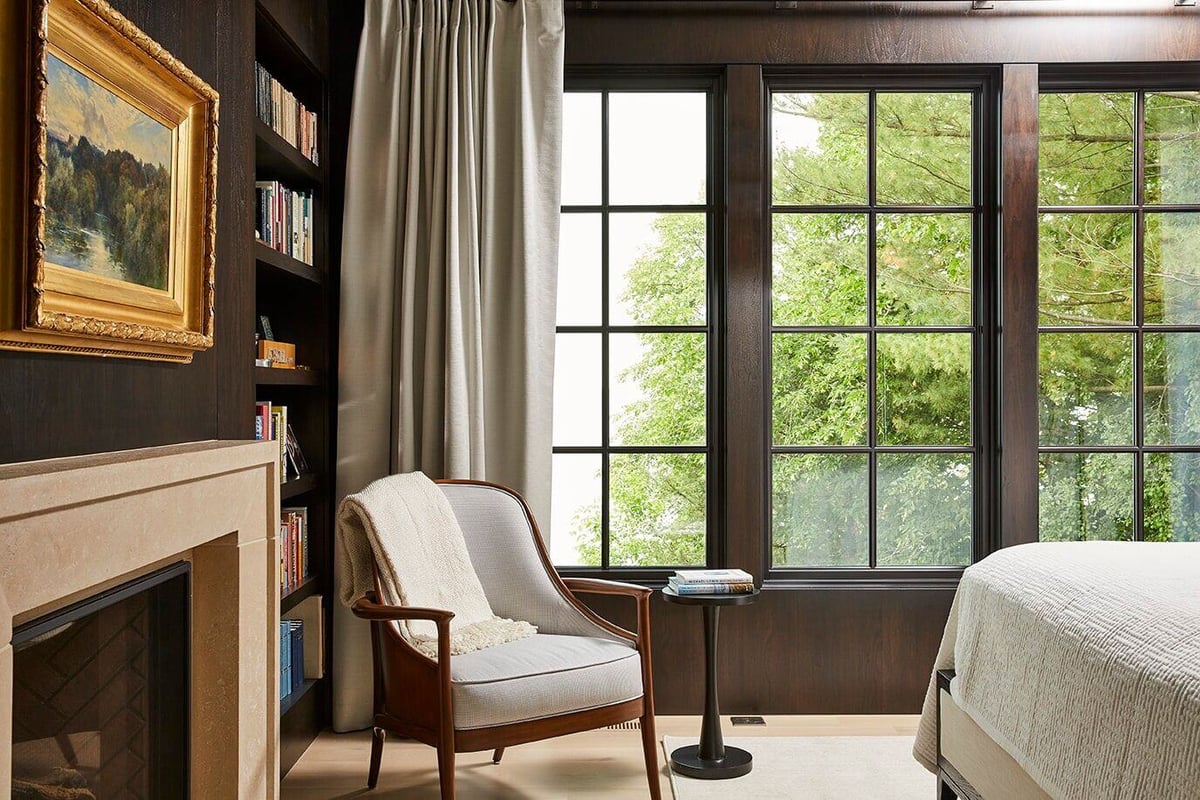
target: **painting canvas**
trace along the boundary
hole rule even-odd
[[[166,290],[169,279],[173,132],[50,52],[47,56],[45,241],[47,262],[154,289]]]

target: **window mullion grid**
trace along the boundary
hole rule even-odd
[[[610,568],[610,417],[610,379],[609,288],[610,284],[609,267],[610,250],[609,245],[610,216],[609,197],[609,91],[603,91],[601,95],[601,300],[601,359],[602,381],[601,414],[601,569],[606,570]]]
[[[1136,208],[1133,229],[1134,267],[1134,290],[1133,307],[1135,328],[1133,347],[1133,419],[1134,441],[1138,451],[1134,458],[1134,494],[1133,501],[1134,519],[1132,539],[1144,540],[1144,498],[1145,492],[1144,417],[1144,297],[1145,165],[1144,161],[1145,131],[1145,93],[1139,90],[1135,95],[1134,153],[1134,200]]]
[[[867,398],[868,483],[869,507],[868,522],[868,566],[872,569],[877,568],[877,498],[878,484],[877,473],[878,459],[876,450],[877,442],[876,396],[877,392],[877,338],[875,328],[877,320],[877,272],[877,130],[877,91],[871,90],[868,95],[868,151],[867,155],[868,177],[867,313],[868,333],[867,364],[868,376]]]

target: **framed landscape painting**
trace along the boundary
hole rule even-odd
[[[0,134],[0,252],[0,347],[186,362],[213,343],[214,309],[217,95],[211,88],[102,0],[21,0],[0,11],[0,33],[6,46],[0,85],[0,111],[6,119],[30,121]]]

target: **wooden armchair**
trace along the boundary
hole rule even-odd
[[[535,636],[453,657],[449,653],[450,611],[389,605],[377,595],[357,601],[353,613],[372,622],[375,711],[368,788],[376,787],[386,730],[437,747],[442,800],[455,798],[455,753],[494,749],[493,761],[498,764],[506,747],[639,719],[650,798],[661,800],[654,720],[648,602],[653,591],[640,586],[594,579],[561,579],[553,568],[527,504],[516,492],[498,485],[473,481],[439,481],[463,530],[471,560],[495,614],[529,621],[540,629]],[[633,634],[595,615],[575,595],[588,593],[630,596],[637,602],[638,630]],[[431,620],[438,628],[438,660],[429,659],[410,645],[396,621],[416,619]]]

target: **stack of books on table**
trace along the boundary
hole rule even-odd
[[[669,578],[668,585],[677,595],[704,594],[738,594],[754,592],[754,586],[752,575],[740,569],[717,569],[713,570],[678,570],[675,575]]]

